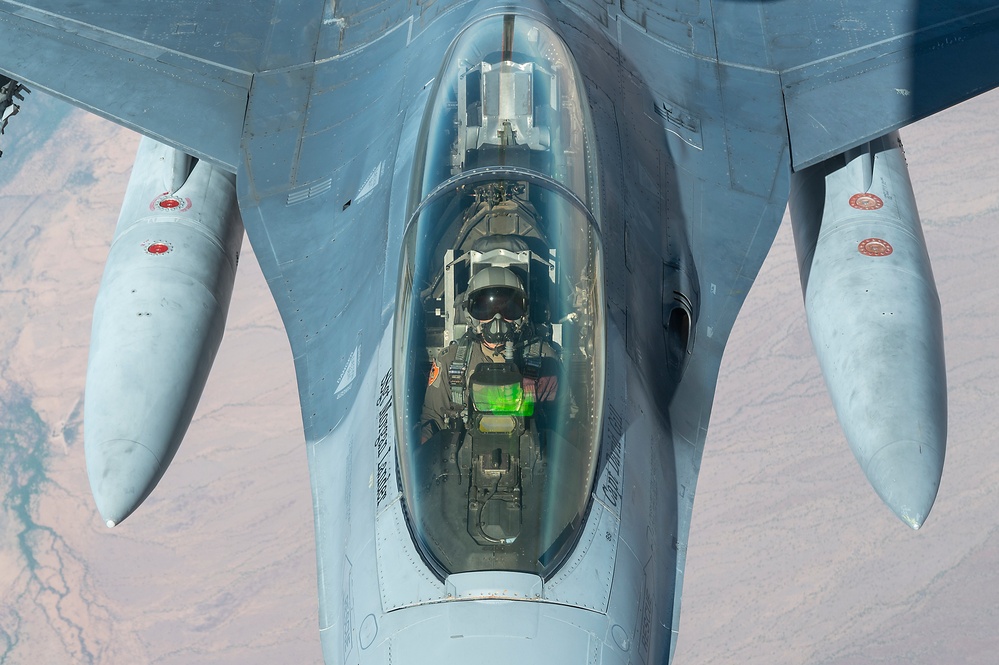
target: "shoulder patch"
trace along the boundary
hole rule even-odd
[[[440,366],[436,360],[433,360],[428,379],[428,387],[434,384],[440,373]]]

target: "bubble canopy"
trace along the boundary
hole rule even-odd
[[[591,492],[598,454],[604,380],[604,323],[598,192],[591,121],[579,74],[565,44],[547,25],[521,14],[491,15],[469,26],[457,37],[434,84],[419,136],[396,319],[394,370],[403,499],[410,530],[425,559],[439,575],[484,570],[509,570],[551,576],[577,542]],[[494,315],[488,322],[475,319],[470,311]]]

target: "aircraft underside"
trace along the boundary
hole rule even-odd
[[[326,663],[452,662],[669,663],[675,647],[693,497],[721,358],[733,324],[790,201],[810,333],[847,440],[875,491],[905,524],[919,529],[937,496],[946,445],[946,391],[940,306],[896,127],[944,102],[888,106],[882,122],[864,116],[839,140],[808,85],[827,76],[828,58],[798,63],[803,45],[781,33],[780,8],[746,3],[682,3],[669,9],[537,2],[447,2],[412,16],[339,4],[308,23],[312,43],[294,41],[291,5],[277,2],[272,20],[248,16],[246,29],[267,24],[268,60],[247,65],[254,42],[218,41],[225,58],[196,57],[205,96],[186,91],[208,115],[233,106],[243,125],[209,132],[193,122],[157,116],[148,130],[128,103],[104,114],[148,132],[137,157],[95,310],[85,414],[87,467],[97,507],[109,527],[126,519],[153,490],[180,446],[220,344],[244,226],[283,317],[295,359],[314,501],[322,644]],[[969,74],[955,99],[996,82]],[[171,51],[148,67],[169,69],[184,58]],[[6,110],[22,86],[3,76]],[[959,49],[979,49],[981,34],[970,29]],[[148,357],[171,357],[169,370],[142,362]],[[912,51],[926,58],[941,57],[921,42]],[[885,80],[895,80],[897,63],[886,60]],[[871,70],[849,61],[858,81]]]
[[[553,662],[667,662],[675,645],[685,548],[703,436],[726,332],[773,234],[787,193],[786,146],[774,139],[770,188],[747,188],[738,149],[712,167],[689,149],[709,147],[711,124],[665,104],[626,67],[601,57],[614,46],[531,10],[472,12],[453,39],[429,29],[418,39],[439,50],[440,69],[430,84],[413,89],[427,74],[385,66],[370,74],[391,80],[384,101],[404,99],[398,123],[372,129],[369,152],[378,162],[357,165],[360,187],[334,214],[333,232],[306,257],[287,261],[271,246],[288,284],[307,279],[341,285],[331,297],[340,326],[319,325],[309,314],[328,290],[303,294],[272,284],[296,350],[315,505],[323,645],[327,662],[389,662],[400,649],[412,663],[466,656],[506,663],[512,657]],[[841,172],[843,185],[796,188],[806,302],[818,301],[813,328],[834,396],[867,384],[917,386],[904,411],[875,418],[893,438],[909,423],[914,433],[887,442],[863,424],[851,441],[878,492],[905,520],[918,527],[932,502],[942,466],[943,440],[918,437],[945,422],[936,292],[890,286],[899,269],[879,263],[890,245],[913,239],[920,273],[928,276],[912,206],[885,212],[852,203],[844,223],[827,210],[852,191],[867,192],[908,180],[890,137],[796,175],[803,183]],[[192,346],[191,377],[162,416],[184,426],[160,426],[161,443],[144,433],[114,432],[87,447],[95,495],[109,525],[117,524],[148,494],[176,451],[219,339]],[[328,224],[313,190],[264,195],[252,140],[237,185],[250,240],[277,233],[291,205],[305,225]],[[140,226],[155,230],[132,261],[168,262],[174,249],[166,229],[190,226],[183,183],[208,166],[170,166],[175,183],[142,209],[161,184],[134,181]],[[858,330],[877,325],[916,330],[927,320],[926,360],[910,360],[902,372],[864,358],[885,353],[822,326],[822,315],[842,320],[846,312],[859,317]],[[829,241],[815,242],[842,226],[872,238],[853,259],[862,270],[814,272]],[[132,389],[126,381],[87,401],[91,435]],[[812,295],[828,281],[834,294],[862,287],[875,308],[899,310],[899,317],[862,313],[855,292],[842,301]],[[741,244],[738,234],[718,223],[728,217],[751,244],[736,267],[711,258],[721,247]],[[136,306],[107,287],[109,331]],[[366,252],[342,255],[344,237],[386,256],[379,270]],[[106,376],[100,349],[120,347],[96,337],[90,372]],[[379,217],[389,222],[359,230],[351,219]],[[209,195],[228,181],[219,174],[202,187]],[[165,324],[139,320],[154,340]],[[926,306],[901,322],[913,296]],[[367,276],[347,290],[340,275]],[[443,637],[417,650],[427,630]],[[863,403],[859,414],[843,414],[844,422],[863,423]],[[837,358],[851,358],[852,369],[839,373]],[[759,162],[759,147],[750,145],[745,158]],[[249,124],[264,122],[251,102]],[[877,201],[906,201],[890,192]]]

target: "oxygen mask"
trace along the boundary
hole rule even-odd
[[[489,344],[495,346],[512,342],[515,335],[519,328],[516,322],[506,321],[500,314],[496,314],[492,319],[486,322],[480,322],[481,335],[483,340]]]

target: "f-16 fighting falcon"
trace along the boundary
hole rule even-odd
[[[0,0],[0,103],[6,120],[25,84],[143,133],[95,306],[86,386],[85,453],[96,508],[109,528],[128,518],[154,489],[180,446],[220,345],[245,228],[282,317],[295,359],[314,504],[322,646],[326,663],[670,663],[675,648],[692,505],[721,357],[731,330],[789,202],[809,330],[842,430],[873,489],[904,524],[918,530],[931,510],[943,471],[948,419],[941,311],[898,129],[998,85],[999,3],[901,0],[621,0],[439,0],[435,2],[291,0],[117,2],[113,0]],[[167,368],[143,360],[169,356]]]

